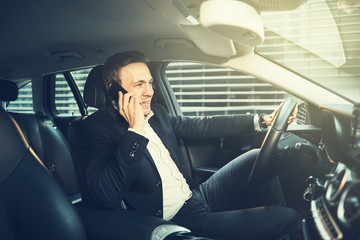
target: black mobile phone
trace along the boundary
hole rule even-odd
[[[127,92],[120,84],[115,81],[114,80],[111,86],[108,91],[109,96],[110,96],[115,103],[117,106],[118,104],[119,96],[118,92],[120,91],[124,94],[128,93]]]

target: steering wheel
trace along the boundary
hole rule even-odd
[[[291,116],[295,108],[296,104],[296,100],[292,98],[287,98],[284,102],[279,112],[275,118],[272,124],[269,128],[261,146],[260,151],[253,165],[252,170],[249,176],[248,181],[248,185],[258,181],[264,176],[266,176],[266,172],[270,169],[271,163],[275,157],[276,149],[277,149],[277,145],[283,132],[287,131],[288,124],[287,122],[289,117]]]

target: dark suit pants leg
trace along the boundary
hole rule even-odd
[[[193,190],[193,197],[185,204],[174,218],[173,221],[188,228],[197,233],[210,237],[222,239],[275,239],[283,235],[292,227],[296,225],[300,215],[295,210],[286,207],[278,178],[274,178],[264,185],[254,186],[250,189],[247,188],[247,180],[253,164],[259,150],[252,150],[242,155],[230,162],[197,188]]]

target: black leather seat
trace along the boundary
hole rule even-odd
[[[102,72],[103,74],[103,65],[98,65],[93,68],[90,72],[86,80],[84,87],[84,100],[87,106],[93,107],[99,109],[104,106],[109,102],[106,92],[107,91],[104,82],[102,81],[103,77]]]
[[[0,106],[0,144],[1,148],[0,155],[0,239],[42,239],[46,240],[51,239],[72,239],[77,240],[86,239],[86,234],[81,219],[73,205],[69,201],[66,193],[55,178],[49,173],[27,142],[19,127],[11,116]],[[15,83],[0,80],[2,86],[6,86],[7,91],[0,91],[0,101],[8,101],[10,96],[17,92],[17,87]]]
[[[72,159],[69,146],[66,138],[58,128],[55,123],[43,115],[34,113],[16,113],[10,112],[11,116],[13,117],[20,128],[27,142],[31,147],[39,158],[53,175],[55,176],[71,199],[74,202],[80,200],[80,189],[77,180],[76,173]],[[2,100],[7,102],[16,100],[18,96],[18,90],[16,84],[11,82],[2,80],[0,83],[0,90],[1,88],[0,96]]]
[[[41,161],[43,162],[48,169],[56,178],[61,184],[73,202],[80,200],[80,191],[74,166],[67,139],[53,121],[42,115],[36,114],[10,113],[17,123],[22,131],[27,141]]]

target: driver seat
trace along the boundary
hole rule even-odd
[[[105,86],[104,81],[102,81],[103,77],[102,72],[103,74],[103,66],[105,65],[96,65],[90,72],[86,80],[84,87],[84,100],[88,108],[89,106],[92,107],[99,109],[104,106],[108,104],[109,102],[107,95],[107,91]]]

